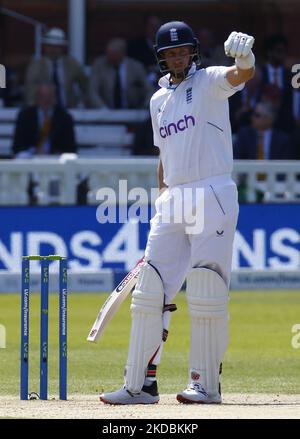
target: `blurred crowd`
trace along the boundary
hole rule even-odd
[[[147,16],[144,25],[144,36],[130,41],[120,38],[114,38],[107,43],[104,54],[100,54],[88,69],[68,54],[68,43],[64,30],[53,28],[47,31],[42,40],[42,58],[29,61],[24,79],[19,86],[14,70],[6,67],[6,89],[0,89],[0,106],[9,107],[20,107],[13,142],[13,155],[54,154],[65,152],[77,152],[72,116],[68,112],[69,108],[117,109],[148,109],[150,98],[157,88],[157,82],[160,75],[153,50],[153,44],[156,32],[162,21],[158,16]],[[234,147],[234,158],[239,159],[300,159],[300,89],[293,89],[291,85],[291,66],[287,66],[286,61],[289,49],[285,35],[275,34],[268,37],[264,44],[264,52],[260,58],[265,61],[261,64],[257,64],[255,76],[240,93],[235,94],[229,101]],[[214,65],[230,65],[234,61],[224,55],[223,42],[218,43],[213,32],[209,29],[200,29],[197,34],[200,44],[202,59],[202,67]],[[136,126],[134,144],[132,150],[133,155],[155,155],[159,152],[153,145],[150,116],[146,121]]]

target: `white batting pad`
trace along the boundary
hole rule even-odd
[[[143,385],[148,364],[151,358],[152,358],[162,342],[163,322],[163,310],[164,294],[163,285],[159,275],[151,265],[145,263],[141,268],[136,286],[132,296],[132,302],[131,306],[132,316],[131,332],[129,350],[126,368],[125,379],[126,385],[129,391],[136,393],[140,392]]]
[[[193,268],[187,277],[187,299],[191,322],[190,359],[190,382],[200,382],[209,395],[213,395],[217,394],[219,390],[219,371],[220,365],[228,344],[228,314],[227,310],[228,300],[228,292],[226,284],[219,274],[212,270],[205,268]]]

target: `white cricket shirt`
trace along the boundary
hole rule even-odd
[[[168,186],[172,186],[232,172],[233,162],[231,128],[229,118],[228,98],[237,91],[242,90],[244,83],[237,87],[232,87],[226,79],[226,67],[213,67],[197,70],[193,64],[187,78],[178,85],[174,86],[169,85],[169,74],[159,80],[160,89],[151,97],[150,106],[155,146],[159,147],[164,173],[164,181]]]

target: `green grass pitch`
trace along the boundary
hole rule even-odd
[[[253,292],[230,292],[230,344],[223,363],[222,388],[225,393],[235,392],[300,393],[300,350],[292,347],[292,326],[300,323],[300,291],[255,291]],[[96,394],[104,390],[109,391],[119,388],[123,383],[123,372],[127,354],[130,326],[129,298],[122,306],[107,328],[98,344],[92,344],[86,341],[86,337],[107,294],[70,294],[68,304],[68,394]],[[168,341],[165,343],[162,361],[158,371],[159,393],[175,393],[183,389],[187,383],[189,346],[189,323],[185,297],[184,293],[179,293],[174,301],[179,309],[173,314]],[[6,349],[0,349],[0,395],[19,395],[20,323],[20,296],[16,294],[0,294],[0,323],[6,327]],[[50,297],[49,322],[49,396],[58,394],[58,297],[53,293]],[[39,295],[33,294],[30,300],[30,370],[29,391],[39,391]]]

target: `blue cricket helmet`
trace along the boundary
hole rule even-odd
[[[169,72],[169,70],[161,52],[166,49],[177,47],[188,46],[188,45],[193,47],[190,66],[194,61],[198,69],[200,66],[201,61],[200,58],[200,47],[199,42],[190,26],[183,22],[179,21],[172,21],[162,25],[158,30],[156,36],[156,44],[154,45],[154,49],[161,72],[165,73]]]

